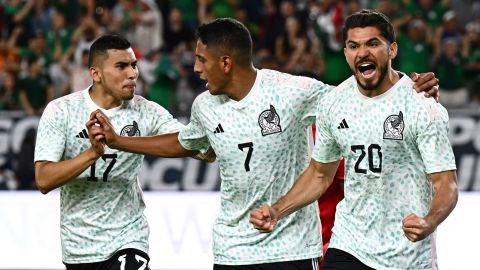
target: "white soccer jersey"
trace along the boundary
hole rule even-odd
[[[379,96],[371,98],[365,97],[359,92],[355,78],[351,77],[322,99],[319,105],[317,119],[317,138],[312,158],[320,162],[326,163],[345,158],[345,197],[337,207],[335,222],[330,247],[340,249],[352,254],[365,264],[376,269],[436,269],[436,260],[434,234],[417,243],[410,242],[404,235],[402,228],[402,219],[413,213],[423,217],[428,213],[433,190],[431,183],[427,178],[427,174],[456,169],[453,152],[447,136],[448,122],[447,110],[432,98],[425,98],[423,93],[416,93],[412,88],[413,83],[405,74],[391,89]]]
[[[179,139],[184,148],[206,150],[211,145],[216,153],[222,181],[221,188],[221,204],[219,216],[214,226],[213,237],[214,260],[215,264],[238,265],[297,260],[320,257],[322,253],[322,245],[318,215],[317,204],[314,203],[281,220],[275,230],[269,234],[259,233],[249,222],[249,212],[267,203],[272,204],[288,191],[309,163],[308,144],[308,135],[315,118],[316,106],[320,97],[332,87],[312,79],[290,75],[270,70],[258,70],[255,83],[248,95],[239,102],[231,100],[225,95],[214,96],[206,92],[197,97],[192,108],[191,122],[180,133]]]
[[[63,261],[71,264],[103,261],[109,258],[119,249],[135,248],[147,253],[149,229],[144,213],[145,206],[137,175],[143,162],[143,155],[123,152],[106,147],[104,155],[75,179],[61,187],[61,233]],[[50,161],[55,162],[72,159],[89,148],[90,143],[85,125],[89,118],[91,112],[99,108],[91,99],[87,89],[55,100],[49,103],[40,120],[35,151],[35,161]],[[120,107],[103,111],[107,114],[117,133],[126,136],[146,136],[180,131],[183,126],[162,107],[139,96],[135,96],[131,101],[126,102]]]

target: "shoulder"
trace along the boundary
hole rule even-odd
[[[198,107],[213,106],[218,105],[227,101],[228,99],[229,98],[224,95],[213,95],[207,90],[198,95],[193,102],[192,107]]]
[[[417,106],[418,106],[420,111],[421,111],[426,115],[427,115],[430,122],[437,121],[448,121],[448,113],[445,107],[439,103],[433,98],[429,97],[425,97],[424,93],[418,93],[414,90],[412,90],[413,92],[413,96]]]
[[[141,96],[137,95],[136,94],[132,100],[133,107],[142,112],[149,113],[150,113],[171,114],[166,109],[157,103],[149,100]]]
[[[308,77],[304,76],[294,75],[274,70],[267,69],[258,70],[262,73],[262,84],[269,84],[278,86],[282,86],[282,88],[308,89],[313,88],[333,88],[333,87],[315,79]]]
[[[85,100],[84,95],[84,91],[78,91],[59,98],[55,99],[48,103],[46,107],[42,116],[43,117],[49,117],[49,118],[53,117],[59,113],[59,111],[62,115],[63,113],[70,110],[76,106],[78,106],[79,103],[83,103]]]
[[[432,97],[425,97],[424,92],[417,93],[413,88],[414,83],[411,79],[407,77],[403,81],[399,86],[399,91],[401,92],[405,99],[409,100],[412,105],[414,110],[418,112],[419,117],[425,116],[429,122],[436,121],[448,121],[448,113],[446,109]]]
[[[335,90],[340,89],[351,89],[353,87],[357,87],[357,83],[354,75],[351,76],[339,84],[338,86],[334,87]]]
[[[194,99],[194,103],[205,102],[209,102],[209,101],[214,99],[215,95],[214,97],[208,90],[205,90],[205,91],[201,93]]]
[[[354,76],[353,75],[341,83],[337,86],[332,88],[332,90],[327,92],[323,97],[320,102],[324,105],[331,104],[341,99],[352,99],[354,96],[352,91],[357,89],[357,84]]]

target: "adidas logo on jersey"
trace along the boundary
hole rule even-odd
[[[349,127],[345,119],[343,119],[340,123],[338,127],[336,128],[339,129],[348,129]]]
[[[84,129],[80,132],[79,133],[79,134],[75,136],[77,138],[88,139],[89,137],[87,132],[86,129]]]
[[[220,133],[224,133],[224,131],[220,123],[219,123],[217,127],[216,128],[213,133],[215,134]]]

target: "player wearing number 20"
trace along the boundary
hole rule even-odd
[[[98,141],[90,139],[86,131],[85,123],[90,117],[90,113],[99,109],[109,116],[113,124],[122,136],[146,136],[165,133],[178,132],[183,126],[159,105],[134,94],[136,80],[138,76],[137,61],[128,41],[118,36],[107,35],[99,38],[91,46],[89,62],[93,85],[86,89],[57,99],[49,103],[40,120],[35,151],[36,181],[39,189],[43,194],[60,186],[61,210],[61,233],[63,260],[68,269],[148,269],[148,242],[149,230],[144,211],[145,206],[138,180],[139,171],[144,156],[108,148]]]
[[[391,64],[397,53],[397,46],[392,26],[387,17],[374,11],[365,10],[348,16],[343,29],[346,59],[354,74],[332,91],[324,95],[318,106],[316,142],[310,165],[291,190],[271,207],[266,205],[251,212],[251,221],[257,229],[265,232],[276,231],[281,223],[281,218],[315,200],[325,191],[331,183],[340,159],[345,158],[345,175],[344,198],[337,206],[332,238],[326,255],[323,269],[351,270],[356,269],[437,269],[435,249],[435,229],[450,213],[455,207],[458,195],[456,180],[456,167],[453,152],[448,139],[448,114],[444,107],[434,101],[412,91],[412,81],[406,76],[392,69]]]

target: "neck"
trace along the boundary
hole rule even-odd
[[[240,68],[232,75],[232,79],[229,86],[229,91],[226,93],[229,98],[236,101],[239,101],[246,97],[251,90],[255,82],[257,74],[257,69],[253,65],[247,68]]]
[[[100,108],[108,110],[119,106],[122,105],[123,101],[121,100],[116,99],[112,96],[106,93],[102,86],[96,85],[98,84],[93,84],[91,88],[89,90],[89,94],[94,103],[100,107]]]

